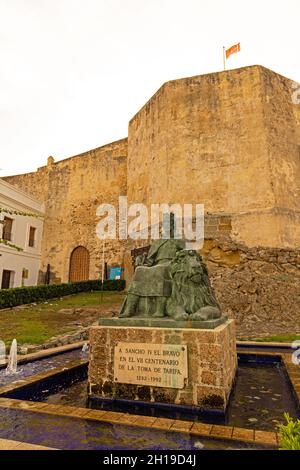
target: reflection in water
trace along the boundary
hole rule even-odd
[[[119,411],[131,412],[135,414],[145,414],[171,418],[197,420],[213,423],[217,421],[221,424],[233,425],[239,427],[254,428],[275,431],[278,424],[285,423],[283,415],[286,411],[293,417],[297,417],[297,407],[282,367],[277,364],[239,364],[236,383],[225,418],[220,416],[197,415],[193,414],[174,413],[174,409],[162,411],[139,407],[125,408],[121,405],[112,407],[112,405],[101,406],[105,409],[112,409]],[[83,380],[66,387],[61,384],[54,390],[45,389],[45,395],[32,395],[31,399],[44,401],[55,404],[85,407],[87,399],[87,381]],[[93,404],[93,408],[98,407]]]
[[[283,368],[280,364],[239,364],[236,385],[232,395],[228,412],[228,424],[245,427],[275,431],[278,425],[285,423],[284,412],[288,412],[294,419],[298,414],[297,407],[289,384],[285,375]]]
[[[223,442],[223,441],[201,439],[185,434],[124,426],[85,420],[67,418],[9,409],[0,409],[0,438],[12,439],[25,442],[42,445],[54,448],[70,450],[74,449],[83,450],[156,450],[173,450],[216,449],[234,449],[250,447],[244,444]]]

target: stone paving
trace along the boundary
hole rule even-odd
[[[57,450],[55,449],[38,445],[15,441],[12,440],[0,439],[0,451],[7,450]]]

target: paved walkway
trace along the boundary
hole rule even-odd
[[[42,446],[38,445],[15,441],[12,440],[0,439],[0,451],[5,450],[55,450],[55,449]]]

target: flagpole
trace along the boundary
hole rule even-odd
[[[223,47],[223,60],[224,72],[226,69],[226,61],[225,50],[226,50],[224,46]]]
[[[104,278],[105,260],[105,243],[103,238],[102,256],[102,277],[101,281],[102,285],[101,294],[101,303],[103,302],[103,298],[104,282]]]

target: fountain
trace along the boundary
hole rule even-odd
[[[234,320],[228,319],[221,311],[210,282],[206,265],[197,251],[188,249],[185,240],[175,238],[176,221],[174,215],[170,222],[170,238],[155,239],[146,256],[137,258],[135,272],[126,297],[119,314],[119,318],[101,318],[98,325],[90,328],[90,357],[88,387],[90,401],[126,400],[126,407],[129,401],[156,404],[163,407],[166,403],[174,407],[179,405],[191,409],[217,410],[225,413],[235,379],[237,367],[237,358]]]
[[[17,372],[17,341],[18,340],[14,339],[11,346],[8,360],[8,364],[6,370],[6,374],[16,374]]]
[[[0,365],[3,364],[5,364],[6,358],[6,350],[5,343],[2,341],[0,341]]]
[[[82,347],[81,352],[81,356],[83,359],[88,358],[89,354],[89,346],[88,342],[85,342]]]

